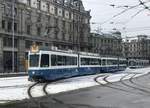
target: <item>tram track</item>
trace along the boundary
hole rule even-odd
[[[123,91],[123,92],[132,93],[133,94],[139,95],[140,94],[140,95],[147,95],[147,94],[150,94],[150,91],[143,89],[143,86],[141,86],[138,84],[135,83],[134,80],[136,75],[139,75],[139,73],[138,74],[134,73],[134,74],[132,73],[133,75],[129,77],[127,80],[129,80],[129,81],[133,85],[127,84],[127,81],[125,79],[127,76],[131,75],[131,73],[127,73],[127,75],[124,75],[123,77],[121,77],[121,79],[118,82],[121,82],[121,85],[118,85],[118,84],[111,82],[108,79],[112,75],[107,75],[102,78],[102,81],[104,81],[106,84],[104,84],[99,81],[100,76],[98,76],[94,78],[94,81],[100,85],[104,87],[107,87],[107,88],[115,89],[115,90]],[[124,87],[128,87],[133,89],[135,89],[141,92],[134,92],[132,90],[127,90],[127,89],[123,88],[123,85]],[[136,87],[136,86],[139,86],[139,87]],[[141,87],[141,88],[138,88]],[[147,74],[146,75],[147,75]]]
[[[48,108],[44,106],[41,101],[40,101],[34,97],[32,93],[32,89],[42,83],[38,82],[37,82],[35,83],[29,87],[27,93],[28,91],[28,95],[31,101],[32,106],[33,106],[33,102],[35,104],[36,108]],[[28,104],[29,105],[28,108],[30,108],[29,102]],[[32,108],[33,107],[31,107],[31,108]]]
[[[121,83],[127,87],[137,90],[141,93],[144,94],[142,93],[147,94],[149,94],[150,96],[150,91],[147,90],[140,86],[138,85],[140,84],[135,84],[135,82],[133,80],[136,78],[134,77],[138,74],[133,74],[129,79],[128,78],[129,82],[128,84],[124,79],[130,74],[127,74],[127,75],[121,78],[120,81]],[[147,75],[147,74],[146,73],[146,75]]]
[[[105,84],[104,84],[97,80],[101,77],[98,76],[94,78],[94,81],[100,85],[104,87],[110,88],[116,90],[117,90],[128,93],[135,94],[137,93],[121,88],[120,89],[121,86],[115,84],[107,80],[110,76],[108,75],[106,76],[101,79],[107,83]],[[118,88],[118,86],[119,86],[119,87]]]
[[[44,84],[43,82],[42,90],[44,94],[44,96],[46,96],[52,100],[52,102],[58,103],[59,104],[65,106],[65,108],[80,108],[84,107],[93,108],[98,108],[93,106],[88,105],[76,104],[69,104],[62,101],[54,97],[49,93],[48,92],[46,89],[47,89],[48,85],[52,83],[53,82],[45,82]],[[37,98],[33,96],[32,91],[34,88],[35,87],[39,85],[40,84],[42,83],[39,82],[37,82],[35,83],[28,88],[28,95],[32,102],[33,103],[38,107],[35,108],[52,108],[43,104],[44,103],[45,103],[44,101],[42,104],[42,102],[37,99],[35,99]]]
[[[47,88],[49,84],[52,84],[50,83],[46,83],[43,88],[43,93],[44,91],[45,95],[51,97],[51,99],[55,102],[63,105],[67,107],[65,108],[80,108],[84,107],[91,108],[97,108],[99,107],[95,107],[90,105],[78,104],[69,104],[62,101],[54,97],[47,92],[46,88]]]
[[[130,82],[135,85],[146,89],[150,90],[150,87],[147,87],[142,84],[138,83],[136,83],[140,81],[138,79],[140,78],[133,78],[129,80],[131,81]],[[143,77],[146,78],[144,77],[150,76],[150,73],[144,75],[141,77]],[[148,78],[149,78],[150,77],[148,77]],[[146,80],[146,79],[145,78],[145,80]]]
[[[48,82],[43,86],[43,92],[44,92],[46,96],[50,96],[51,99],[55,102],[63,105],[67,107],[68,108],[76,108],[74,107],[70,104],[65,103],[62,101],[56,98],[55,98],[47,92],[46,88],[47,88],[49,84],[52,84]]]
[[[133,94],[137,95],[141,94],[139,95],[145,95],[150,94],[150,91],[146,90],[143,86],[135,82],[135,76],[136,78],[138,77],[136,73],[134,75],[133,73],[131,74],[126,73],[125,75],[120,78],[121,79],[117,81],[120,82],[121,85],[119,85],[115,83],[111,82],[108,80],[111,75],[100,75],[94,78],[94,81],[103,87],[106,87],[117,90],[124,92]],[[58,99],[49,93],[47,90],[48,85],[49,85],[53,82],[44,82],[46,83],[42,83],[42,91],[43,91],[45,97],[46,95],[50,100],[51,98],[51,101],[60,104],[58,105],[62,105],[66,107],[64,108],[80,108],[85,106],[89,108],[95,108],[97,107],[92,106],[77,104],[72,104],[66,103],[63,101],[59,99]],[[33,96],[32,91],[34,87],[39,85],[40,83],[41,85],[41,83],[37,82],[35,83],[29,87],[28,91],[28,95],[32,102],[35,103],[38,107],[35,108],[49,108],[49,106],[46,106],[44,101],[42,102],[37,99]],[[125,88],[122,87],[126,87],[134,89],[133,90],[129,90]],[[102,82],[98,79],[100,79],[100,77],[103,82]],[[138,91],[133,91],[135,89]],[[146,73],[145,77],[147,75]]]
[[[28,91],[28,95],[30,99],[31,99],[35,98],[32,96],[32,91],[33,87],[34,87],[40,83],[38,82],[35,83],[29,87],[27,93]]]
[[[37,82],[35,83],[28,88],[28,95],[30,99],[32,102],[33,103],[36,105],[36,108],[51,108],[47,106],[43,104],[42,103],[42,102],[37,99],[35,99],[37,98],[33,96],[32,92],[33,88],[39,85],[40,84],[42,83],[39,82]],[[53,99],[51,100],[55,102],[63,105],[67,107],[65,108],[76,108],[74,107],[73,107],[69,104],[67,104],[62,101],[55,98],[51,95],[48,93],[46,89],[49,84],[52,84],[49,82],[45,82],[47,83],[43,83],[42,92],[43,90],[44,96],[48,96],[51,98],[49,99]]]

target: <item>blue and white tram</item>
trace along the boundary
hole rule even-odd
[[[29,67],[28,71],[29,75],[29,79],[39,79],[50,80],[54,80],[62,78],[67,78],[71,76],[71,75],[74,76],[78,75],[77,71],[78,65],[78,55],[74,54],[65,53],[61,52],[47,51],[40,51],[37,53],[33,53],[29,52]]]
[[[149,60],[135,59],[129,59],[128,64],[129,64],[129,68],[133,68],[131,69],[138,68],[143,68],[149,66]]]
[[[52,51],[45,51],[41,50],[37,52],[29,52],[29,69],[28,67],[29,80],[55,80],[72,77],[77,76],[85,75],[94,74],[102,72],[114,72],[124,70],[126,69],[126,61],[125,59],[111,58],[108,57],[108,58],[101,57],[95,54],[91,55],[81,54],[77,54],[68,52]]]

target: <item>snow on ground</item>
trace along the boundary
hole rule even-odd
[[[110,76],[106,79],[110,82],[114,82],[118,81],[123,77],[126,75],[127,75],[127,76],[123,79],[127,79],[131,78],[135,73],[138,74],[133,77],[138,77],[142,75],[146,74],[150,72],[150,67],[147,68],[135,69],[127,69],[123,72],[115,74],[104,74],[85,76],[72,78],[59,81],[53,83],[49,85],[48,84],[47,91],[48,93],[53,94],[59,93],[61,92],[65,92],[73,90],[77,90],[77,89],[90,87],[98,85],[94,80],[95,77],[98,76],[102,76],[98,79],[100,83],[106,84],[106,83],[103,79],[103,77],[108,75]],[[35,82],[32,82],[28,81],[28,77],[26,76],[22,77],[18,77],[4,78],[0,78],[0,103],[5,103],[9,101],[20,100],[24,99],[29,98],[27,92],[28,89],[30,85],[31,85]],[[33,95],[35,97],[45,96],[44,95],[42,88],[43,89],[44,84],[40,84],[39,86],[34,87],[33,91],[32,89]],[[128,75],[126,74],[130,74]]]

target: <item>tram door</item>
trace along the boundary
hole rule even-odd
[[[12,72],[12,62],[13,64],[12,59],[12,52],[10,51],[4,51],[3,55],[4,55],[3,59],[4,63],[4,72]],[[17,52],[15,52],[14,55],[14,69],[16,73],[17,71],[17,60],[18,62],[17,57]]]

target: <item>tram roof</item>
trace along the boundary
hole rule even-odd
[[[51,48],[47,47],[42,48],[44,47],[38,49],[40,50],[36,53],[42,53],[42,52],[46,53],[53,52],[67,54],[73,54],[71,55],[79,54],[83,56],[88,56],[99,57],[103,59],[117,59],[117,57],[106,57],[99,55],[101,54],[96,53],[84,52],[80,52],[72,50],[61,50],[56,48],[58,47],[55,47]],[[120,58],[119,56],[119,59],[124,60],[126,59],[124,58]],[[31,51],[30,53],[32,53]]]

